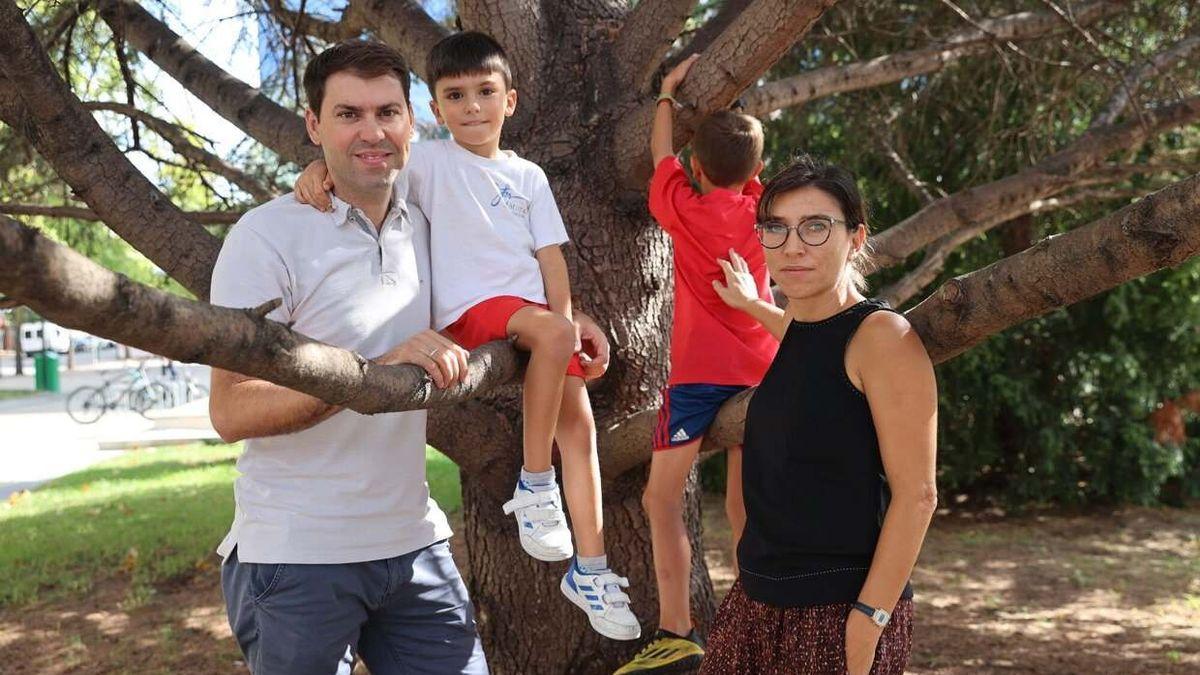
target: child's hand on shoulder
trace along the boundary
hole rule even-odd
[[[332,179],[323,160],[319,159],[308,164],[295,182],[294,191],[297,201],[304,204],[308,204],[321,211],[330,212],[334,209],[330,193],[334,186]]]
[[[732,248],[729,251],[729,261],[719,257],[717,261],[725,275],[725,285],[717,280],[712,281],[713,289],[724,303],[735,309],[744,310],[759,299],[757,285],[745,259]]]

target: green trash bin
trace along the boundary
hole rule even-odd
[[[45,373],[43,377],[43,383],[45,391],[56,393],[60,392],[59,354],[54,351],[48,351],[44,353]]]
[[[35,377],[35,388],[40,391],[60,392],[59,366],[59,358],[57,353],[53,351],[45,351],[34,355]]]
[[[45,391],[45,366],[43,360],[43,352],[37,352],[33,354],[35,386],[35,391]]]

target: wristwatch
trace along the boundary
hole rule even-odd
[[[853,608],[867,615],[877,627],[883,628],[887,625],[891,618],[888,612],[882,609],[873,607],[856,600],[853,604]]]

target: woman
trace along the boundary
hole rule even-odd
[[[771,276],[789,300],[784,312],[757,298],[740,257],[723,262],[727,284],[713,283],[727,303],[754,315],[782,339],[779,352],[749,405],[745,433],[743,483],[748,522],[738,548],[739,577],[716,616],[703,673],[902,673],[910,651],[913,609],[908,580],[935,509],[936,386],[931,361],[911,325],[881,301],[864,299],[861,269],[867,235],[865,206],[850,172],[804,156],[775,176],[766,186],[758,208],[758,231]]]

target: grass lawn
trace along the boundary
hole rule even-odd
[[[35,395],[40,392],[33,390],[0,390],[0,401],[23,398]]]
[[[233,513],[232,486],[241,445],[192,445],[179,447],[135,451],[56,480],[32,492],[16,494],[0,507],[0,570],[0,605],[21,604],[45,598],[86,593],[96,582],[119,574],[132,580],[127,605],[136,606],[153,592],[151,584],[213,563],[213,551],[230,524]],[[462,507],[457,466],[434,449],[427,448],[427,462],[432,495],[449,513]]]

